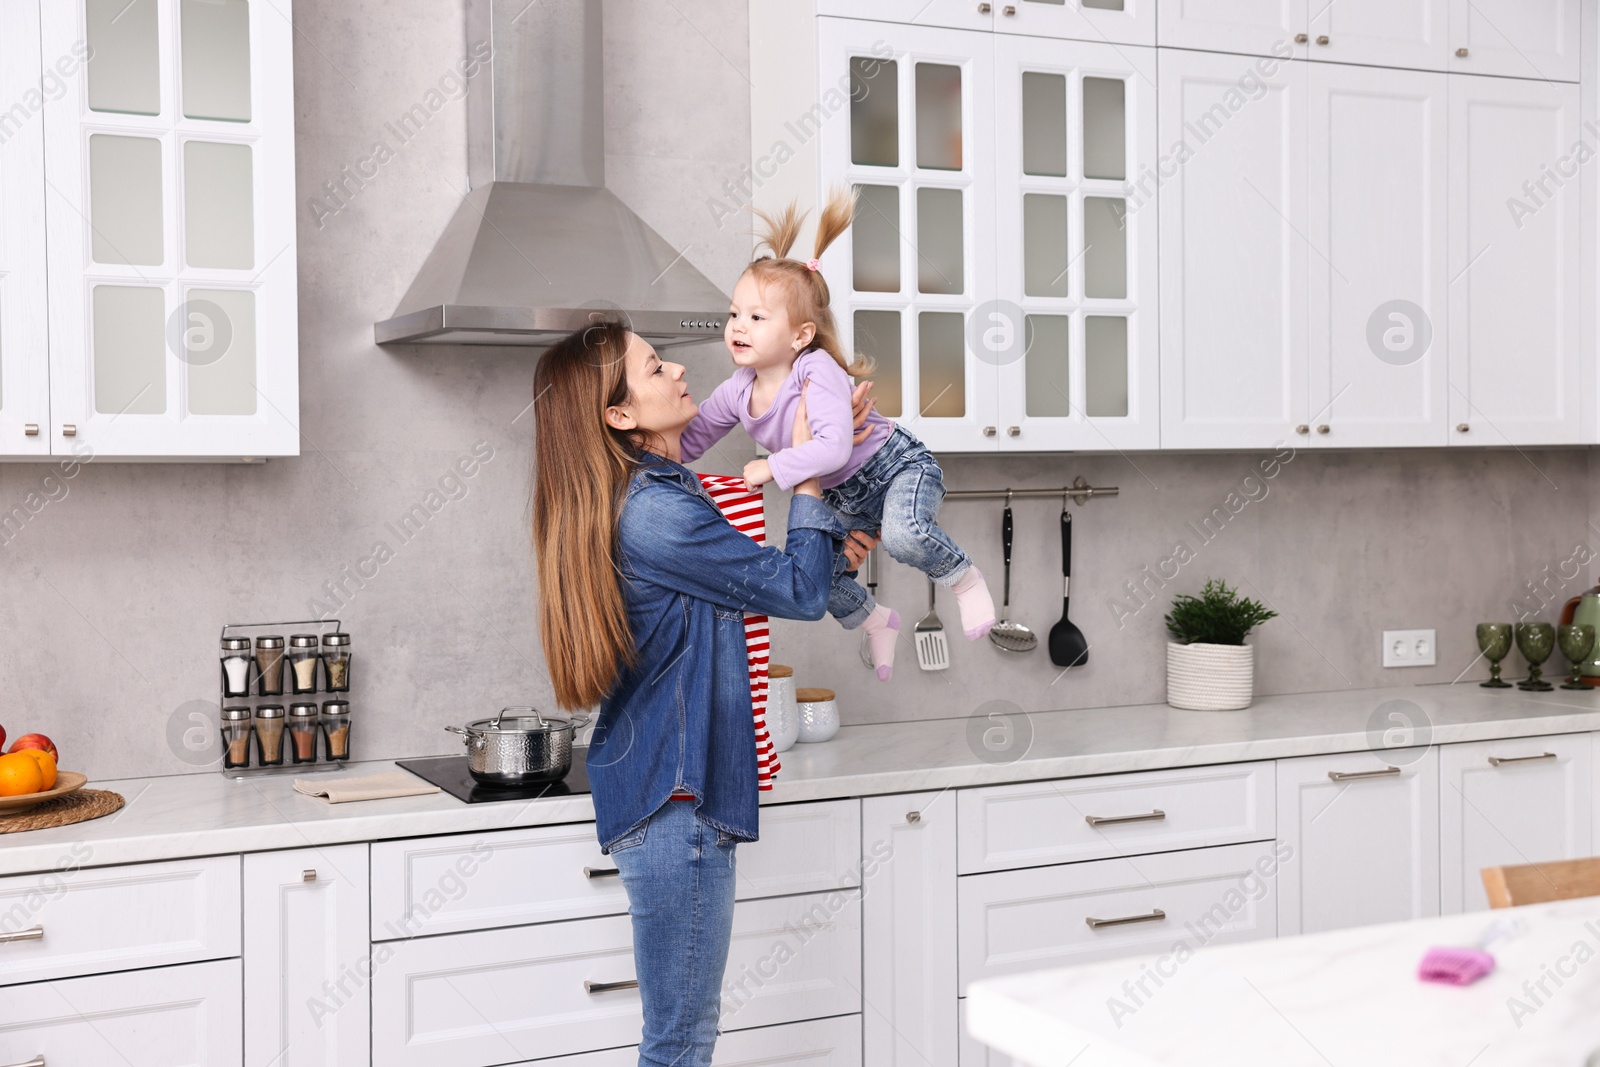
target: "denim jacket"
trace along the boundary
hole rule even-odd
[[[617,562],[637,658],[603,701],[587,757],[599,840],[605,852],[643,824],[676,790],[693,793],[698,817],[737,840],[758,838],[758,781],[743,612],[814,621],[824,617],[835,555],[844,532],[832,510],[816,498],[796,495],[791,502],[786,548],[762,547],[728,523],[691,470],[648,452],[630,480],[617,523]]]

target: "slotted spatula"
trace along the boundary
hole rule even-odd
[[[929,612],[917,624],[914,631],[919,667],[926,671],[946,670],[949,665],[948,646],[943,627],[935,609],[935,583],[929,578]]]

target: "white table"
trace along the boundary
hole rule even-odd
[[[1190,935],[1183,950],[1163,956],[1125,959],[984,981],[971,986],[967,1007],[968,1028],[976,1039],[1030,1067],[1147,1067],[1151,1064],[1244,1067],[1373,1067],[1377,1065],[1460,1067],[1583,1067],[1591,1053],[1600,1052],[1600,897],[1486,913],[1478,913],[1226,946],[1198,947]],[[1415,979],[1416,965],[1429,945],[1472,945],[1491,920],[1501,916],[1519,916],[1525,929],[1521,935],[1489,946],[1499,963],[1494,973],[1467,988],[1423,983]]]

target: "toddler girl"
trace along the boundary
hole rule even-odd
[[[855,205],[852,194],[836,194],[822,211],[810,261],[786,258],[798,235],[802,217],[792,204],[776,218],[757,212],[765,226],[761,241],[775,254],[751,262],[734,289],[724,338],[737,370],[706,399],[681,439],[683,462],[692,462],[739,424],[772,455],[747,464],[744,475],[752,490],[770,481],[786,490],[812,476],[820,476],[825,498],[849,528],[879,532],[887,553],[954,591],[967,639],[980,640],[995,624],[994,602],[978,569],[935,520],[945,492],[941,470],[933,454],[912,434],[871,410],[865,439],[853,445],[850,373],[869,373],[867,361],[848,363],[841,352],[827,286],[818,269],[820,255],[850,225]],[[901,616],[875,600],[852,576],[842,554],[836,558],[828,611],[847,629],[865,627],[878,678],[890,679]],[[795,411],[804,395],[814,439],[799,446],[789,444]]]

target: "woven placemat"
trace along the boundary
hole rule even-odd
[[[30,810],[11,815],[0,815],[0,834],[64,826],[87,821],[111,814],[121,809],[127,803],[122,795],[109,791],[84,789],[45,802]]]

